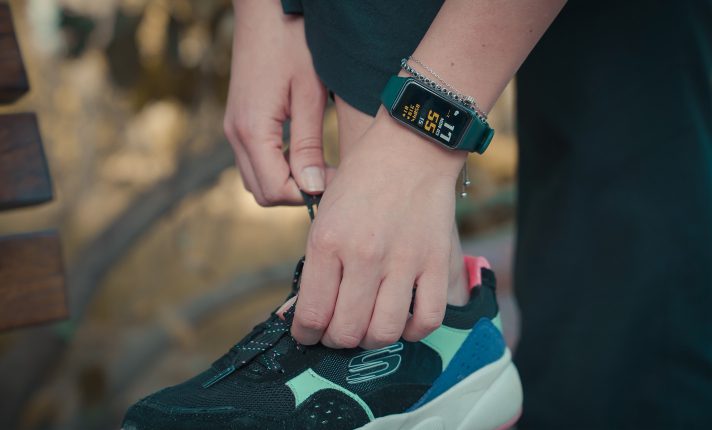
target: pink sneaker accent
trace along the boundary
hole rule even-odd
[[[496,429],[498,430],[507,430],[512,428],[517,422],[521,416],[522,412],[521,408],[518,413],[511,419],[507,422],[501,426]]]
[[[475,287],[482,284],[481,268],[491,269],[491,265],[486,258],[479,256],[464,256],[464,263],[469,275],[469,284],[470,290]]]

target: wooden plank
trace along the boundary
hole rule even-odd
[[[8,4],[0,4],[0,103],[6,104],[13,102],[26,93],[29,89],[29,85],[21,54],[13,24],[10,8]]]
[[[37,122],[35,115],[31,113],[0,115],[0,210],[39,204],[52,200],[52,190],[51,179],[43,149]]]
[[[47,322],[69,317],[60,242],[57,232],[52,231],[41,232],[0,237],[0,330]]]

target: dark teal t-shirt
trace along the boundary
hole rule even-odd
[[[328,88],[357,109],[373,116],[380,106],[380,94],[388,79],[399,72],[401,59],[408,56],[414,51],[441,7],[444,0],[380,1],[362,1],[344,0],[332,1],[310,0],[282,0],[284,12],[304,15],[306,37],[317,73]]]

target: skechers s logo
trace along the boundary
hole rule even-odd
[[[365,351],[352,358],[349,363],[349,374],[345,380],[350,384],[356,384],[387,376],[393,373],[399,368],[402,359],[399,353],[403,348],[402,342],[398,342],[380,349]]]

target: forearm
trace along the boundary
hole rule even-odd
[[[235,26],[233,36],[234,40],[239,40],[243,41],[241,45],[256,44],[262,43],[267,32],[259,30],[262,28],[275,28],[288,18],[282,12],[280,4],[278,0],[233,0],[233,8],[235,19]],[[233,51],[233,61],[240,58],[239,53]],[[278,33],[274,32],[272,43],[278,43],[277,37]]]
[[[418,59],[438,73],[445,81],[465,94],[473,96],[483,111],[488,112],[525,59],[564,5],[566,0],[446,0],[425,36],[413,54]]]
[[[518,1],[496,0],[446,0],[429,29],[412,55],[436,72],[443,80],[463,94],[474,97],[480,109],[486,112],[490,110],[512,77],[564,5],[566,0],[534,0]],[[421,145],[414,145],[406,141],[416,139],[411,131],[407,131],[390,118],[385,109],[380,109],[376,123],[392,130],[395,135],[402,137],[389,145],[397,147],[401,154],[408,153],[412,162],[422,167],[432,167],[438,172],[456,177],[467,155],[461,151],[448,151],[419,137],[423,141]],[[414,65],[417,70],[429,75],[420,65]],[[407,72],[401,71],[401,76],[406,76]],[[406,134],[413,135],[406,139]]]

